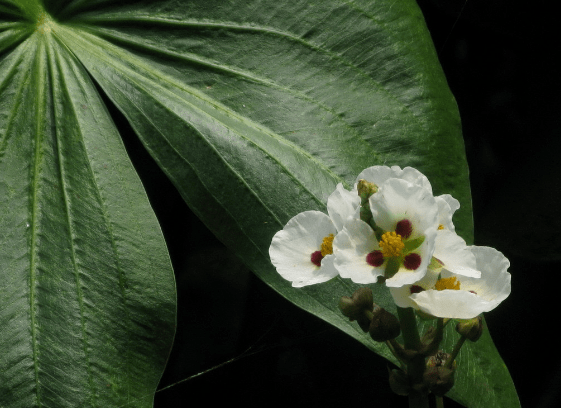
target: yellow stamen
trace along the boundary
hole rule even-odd
[[[456,277],[449,277],[451,278],[446,278],[440,279],[436,282],[435,289],[439,291],[447,289],[458,290],[460,289],[460,283],[461,282],[457,281]]]
[[[438,230],[442,230],[446,228],[445,227],[443,224],[439,224],[438,229]]]
[[[401,235],[397,234],[394,230],[390,232],[387,232],[382,235],[382,240],[378,243],[382,250],[383,257],[396,257],[400,255],[402,250],[405,246],[401,239]]]
[[[322,257],[324,257],[329,254],[333,254],[333,246],[334,234],[329,234],[329,235],[323,238],[323,241],[321,245],[321,253]]]

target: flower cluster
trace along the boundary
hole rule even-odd
[[[434,196],[430,182],[423,174],[413,168],[375,166],[366,169],[359,175],[352,191],[348,191],[340,183],[327,200],[327,214],[317,211],[306,211],[296,215],[273,238],[269,251],[271,260],[280,275],[297,287],[325,282],[339,275],[360,284],[383,283],[389,288],[397,306],[404,308],[410,307],[432,316],[442,318],[470,319],[493,309],[510,294],[509,261],[498,251],[490,247],[469,246],[455,231],[452,216],[459,207],[459,202],[448,194]]]

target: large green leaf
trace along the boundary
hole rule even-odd
[[[10,302],[22,318],[13,323],[30,350],[23,350],[3,341],[12,356],[29,355],[29,371],[10,376],[14,381],[30,383],[33,391],[22,406],[40,406],[50,388],[63,398],[70,398],[55,374],[41,376],[47,366],[55,370],[66,359],[46,360],[40,336],[67,321],[52,304],[63,290],[70,291],[78,301],[61,309],[74,314],[81,342],[74,342],[85,356],[75,364],[79,373],[68,384],[90,406],[105,406],[98,387],[110,373],[118,377],[124,393],[111,402],[121,404],[133,390],[153,390],[153,381],[158,378],[170,335],[160,337],[151,350],[147,348],[152,337],[134,332],[138,327],[149,332],[160,324],[170,333],[172,292],[165,252],[144,198],[89,76],[123,113],[149,152],[173,182],[191,208],[258,276],[292,302],[345,331],[372,350],[392,360],[384,348],[372,343],[337,311],[338,297],[350,294],[357,286],[341,279],[298,290],[278,276],[267,257],[271,238],[295,213],[314,209],[325,210],[325,200],[339,181],[350,187],[359,171],[375,164],[415,166],[429,176],[436,194],[451,193],[463,203],[455,222],[462,237],[472,240],[470,191],[457,107],[444,79],[421,15],[414,1],[381,1],[213,0],[126,2],[102,1],[51,1],[44,6],[31,0],[19,3],[21,11],[10,2],[1,2],[0,36],[2,113],[9,125],[2,128],[0,173],[10,200],[0,201],[7,215],[0,219],[12,245],[1,250],[10,263],[21,262],[19,276],[2,260],[2,272],[15,285],[25,286],[23,303]],[[488,334],[478,344],[465,346],[459,358],[459,379],[449,396],[471,407],[510,407],[519,405],[510,377]],[[130,324],[108,334],[107,317],[127,312]],[[102,265],[107,275],[119,277],[116,286],[86,279]],[[134,349],[113,355],[89,346],[100,338],[114,341],[116,351]],[[391,309],[391,300],[386,290],[376,288],[376,301]],[[106,298],[100,316],[88,317],[88,308]],[[66,347],[66,336],[48,338],[55,350]],[[61,270],[75,279],[71,290],[57,274]],[[53,274],[58,282],[54,289],[39,278]],[[475,383],[488,385],[474,397],[469,393]],[[449,348],[456,336],[450,326],[445,336]],[[95,291],[100,300],[91,302],[83,293]],[[89,363],[91,359],[114,362],[109,366]],[[143,291],[141,309],[134,294]],[[1,324],[12,322],[3,311]],[[134,289],[125,284],[136,277]],[[42,291],[51,295],[47,300],[39,296]],[[27,219],[32,227],[22,230]],[[54,235],[47,243],[43,234]],[[142,360],[133,366],[130,359]]]
[[[175,322],[175,291],[173,275],[164,240],[141,184],[127,156],[120,138],[88,75],[68,50],[55,39],[46,26],[38,29],[0,61],[0,209],[0,311],[0,407],[116,407],[134,400],[134,407],[150,407],[171,346]]]

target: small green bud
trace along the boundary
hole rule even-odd
[[[456,331],[468,339],[473,342],[477,341],[481,336],[483,332],[483,322],[481,316],[478,316],[472,319],[460,321],[456,326]]]
[[[341,297],[338,306],[344,316],[348,317],[350,321],[356,320],[361,328],[364,332],[368,331],[372,315],[373,306],[374,308],[372,289],[364,287],[357,290],[350,297],[346,296]]]
[[[360,179],[357,184],[358,195],[361,197],[361,204],[364,204],[363,205],[368,202],[369,197],[378,191],[378,186],[375,184],[367,181],[363,179]]]
[[[382,342],[396,338],[400,333],[400,323],[396,316],[395,316],[383,308],[379,307],[373,310],[373,316],[368,330],[371,337],[374,341]]]

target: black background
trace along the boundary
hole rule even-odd
[[[486,315],[490,332],[513,378],[523,407],[556,407],[561,385],[561,366],[555,340],[558,320],[554,318],[559,289],[560,259],[557,208],[561,208],[558,162],[559,148],[558,45],[553,12],[547,8],[551,2],[475,0],[419,0],[451,89],[457,100],[461,114],[472,187],[475,227],[475,244],[492,246],[502,251],[511,261],[512,293],[496,310]],[[138,143],[131,138],[126,143],[147,190],[166,237],[176,275],[178,294],[178,328],[174,346],[160,388],[185,380],[156,394],[155,407],[186,407],[202,403],[214,405],[241,403],[247,407],[287,405],[291,407],[352,405],[376,407],[407,407],[407,399],[393,395],[389,389],[385,362],[351,338],[289,303],[254,276],[220,243],[190,211],[172,186]],[[446,400],[446,408],[460,406],[452,401]]]

